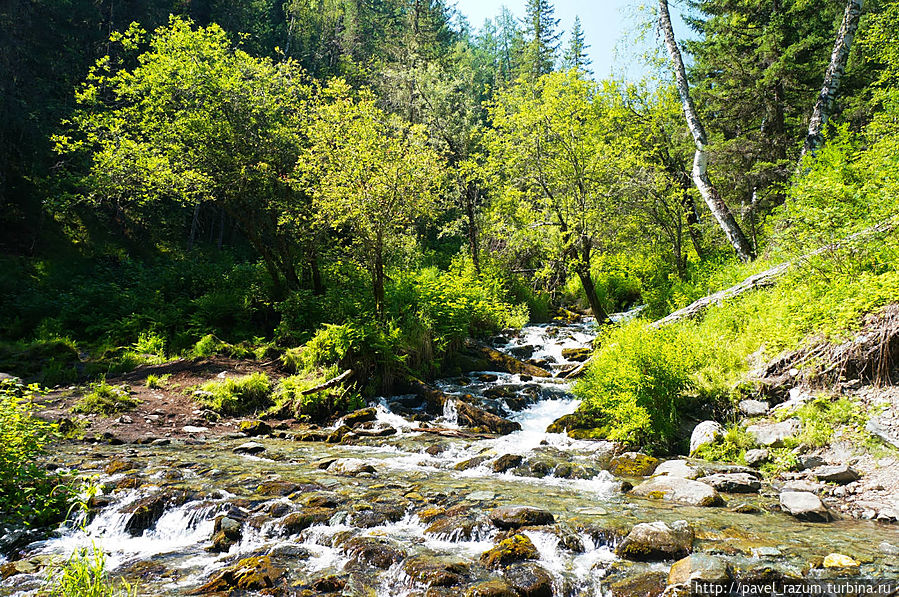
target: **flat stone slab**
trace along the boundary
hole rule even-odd
[[[761,446],[774,448],[783,447],[785,440],[795,437],[801,430],[801,422],[797,419],[789,419],[782,422],[776,423],[761,423],[747,427],[746,431],[753,436],[756,442]]]
[[[810,492],[794,491],[783,491],[780,496],[780,503],[783,510],[800,520],[811,522],[827,522],[831,520],[832,516],[818,496]]]
[[[728,493],[755,493],[759,491],[761,487],[761,483],[758,478],[747,473],[729,473],[725,474],[715,474],[699,478],[697,481],[705,483],[715,488],[716,490]]]
[[[819,481],[832,482],[839,484],[847,484],[859,480],[861,477],[858,472],[846,465],[835,465],[831,466],[821,466],[814,468],[812,472]]]
[[[707,484],[692,480],[666,476],[658,476],[645,481],[630,491],[632,495],[652,499],[659,499],[687,505],[708,507],[723,505],[724,501],[716,490]]]

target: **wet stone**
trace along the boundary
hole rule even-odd
[[[709,554],[692,554],[674,563],[668,573],[668,584],[686,584],[695,582],[718,583],[727,581],[731,577],[731,572],[727,563],[724,559]]]
[[[134,536],[139,536],[146,530],[152,528],[167,509],[179,506],[187,502],[189,495],[184,491],[166,490],[138,500],[122,508],[119,512],[130,515],[125,525],[125,531]]]
[[[333,473],[346,476],[355,476],[366,473],[375,473],[376,469],[371,465],[360,459],[352,458],[342,458],[334,461],[328,465],[327,470]]]
[[[233,449],[233,453],[255,455],[263,452],[267,449],[263,444],[256,442],[247,442],[240,445]]]
[[[436,519],[426,528],[424,532],[437,537],[454,541],[467,541],[473,539],[477,532],[481,527],[483,523],[480,519],[472,515],[455,515]]]
[[[228,567],[213,575],[211,579],[193,592],[193,594],[216,593],[225,593],[235,590],[241,590],[245,591],[271,589],[281,578],[285,574],[284,570],[273,565],[269,556],[259,556],[242,559],[233,566]]]
[[[468,588],[465,593],[465,597],[518,597],[518,592],[505,581],[498,579],[492,579],[475,584]]]
[[[344,550],[354,561],[384,570],[404,560],[407,556],[406,552],[386,538],[378,537],[367,537],[357,536],[348,540],[343,546]]]
[[[552,576],[543,568],[537,564],[529,562],[510,566],[503,571],[503,577],[518,593],[522,597],[553,597],[553,587]]]
[[[729,473],[725,474],[715,474],[699,478],[697,481],[705,483],[713,487],[717,490],[727,493],[755,493],[759,491],[761,487],[759,479],[752,475],[745,473]]]
[[[522,455],[510,454],[505,454],[496,459],[491,465],[492,470],[497,473],[502,473],[518,466],[522,463],[523,459]]]
[[[637,452],[626,452],[613,458],[610,463],[610,471],[613,475],[632,477],[639,477],[652,475],[656,468],[660,463],[659,459]]]
[[[685,557],[691,550],[694,537],[693,531],[685,521],[677,521],[669,525],[661,521],[636,524],[616,549],[616,554],[624,558],[641,561],[648,560],[661,560]]]
[[[532,560],[539,559],[539,553],[534,545],[526,535],[521,534],[517,534],[502,541],[489,550],[483,553],[480,558],[480,562],[488,569],[498,569],[510,564],[527,560]]]
[[[457,586],[463,582],[463,576],[469,571],[469,564],[464,560],[449,556],[416,556],[406,560],[403,567],[405,573],[414,580],[429,586],[446,587]]]
[[[723,505],[724,501],[715,489],[701,482],[673,477],[662,476],[649,479],[631,490],[631,494],[640,497],[670,501],[687,505],[708,507]]]
[[[819,498],[814,494],[809,492],[793,491],[784,491],[780,496],[780,504],[783,510],[800,520],[811,522],[827,522],[831,519],[831,515]]]
[[[472,458],[465,460],[454,465],[454,470],[461,471],[467,470],[479,466],[490,459],[488,456],[477,456]]]
[[[376,409],[372,407],[357,410],[344,416],[342,420],[343,425],[352,428],[367,422],[371,422],[377,420],[377,413]]]
[[[254,437],[270,435],[272,433],[272,429],[270,425],[260,420],[247,420],[245,421],[241,421],[238,426],[238,430],[249,437]]]
[[[280,521],[280,526],[282,530],[283,534],[290,535],[296,534],[315,524],[327,524],[336,511],[329,508],[307,508],[297,512],[289,514]]]
[[[267,481],[260,484],[256,489],[256,493],[265,496],[287,496],[301,489],[302,486],[296,483],[285,481],[275,480],[277,481]]]
[[[526,506],[506,506],[492,510],[489,516],[492,523],[497,527],[501,529],[516,529],[525,526],[538,526],[554,524],[556,520],[551,512],[542,509]]]

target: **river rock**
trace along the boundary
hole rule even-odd
[[[258,591],[272,588],[283,576],[286,571],[273,565],[269,556],[256,556],[243,559],[233,566],[224,569],[217,573],[208,581],[191,593],[195,594],[214,593],[229,593],[234,590],[243,591]]]
[[[676,521],[670,526],[662,521],[636,524],[615,550],[618,556],[628,559],[642,561],[661,560],[685,557],[691,550],[694,537],[694,533],[686,521]]]
[[[403,567],[404,572],[413,580],[432,587],[448,587],[460,585],[469,569],[469,564],[464,560],[449,556],[418,556],[407,559]]]
[[[694,454],[700,447],[714,443],[724,433],[724,429],[718,422],[707,420],[698,424],[692,431],[690,441],[690,454]]]
[[[242,525],[241,521],[225,516],[218,516],[215,521],[213,533],[211,540],[212,544],[208,551],[213,552],[226,552],[242,538]]]
[[[816,478],[820,481],[837,483],[841,485],[850,483],[860,479],[860,475],[852,468],[846,465],[836,465],[832,466],[819,466],[812,471]]]
[[[854,559],[846,555],[837,553],[831,553],[824,558],[823,563],[823,567],[826,569],[859,569],[860,563]]]
[[[404,560],[407,556],[405,551],[384,537],[357,536],[348,540],[343,546],[346,553],[357,562],[384,570]]]
[[[371,422],[377,420],[377,410],[373,407],[359,409],[344,416],[342,420],[343,425],[352,428],[367,422]]]
[[[800,520],[812,522],[827,522],[831,519],[831,515],[820,499],[814,494],[809,492],[795,491],[785,491],[780,494],[780,504],[783,510]]]
[[[492,523],[497,527],[504,530],[511,529],[516,529],[525,526],[540,526],[554,524],[555,520],[553,514],[548,511],[542,509],[526,506],[503,506],[495,509],[491,511],[489,517]]]
[[[518,592],[508,584],[505,580],[497,579],[493,579],[477,583],[466,590],[465,597],[518,597]]]
[[[755,449],[747,450],[744,455],[744,459],[747,465],[751,467],[756,467],[768,461],[770,457],[770,452],[766,449]]]
[[[328,471],[337,474],[347,476],[357,476],[366,473],[375,473],[377,469],[363,460],[355,458],[340,458],[331,463],[327,468]]]
[[[239,431],[250,437],[254,437],[270,435],[272,432],[271,426],[263,421],[259,420],[244,420],[246,421],[241,421],[238,427],[238,431]]]
[[[665,500],[692,506],[716,506],[723,505],[724,501],[715,489],[707,484],[692,480],[666,476],[658,476],[645,481],[631,490],[631,494],[640,497]]]
[[[652,475],[661,460],[639,452],[625,452],[613,458],[610,463],[610,471],[613,475],[632,477],[640,477]]]
[[[339,594],[344,590],[347,584],[347,580],[334,575],[327,575],[313,581],[309,586],[311,590],[315,592],[315,594]],[[304,592],[300,594],[306,594]]]
[[[608,587],[612,597],[659,597],[664,593],[667,583],[667,575],[663,572],[655,571],[634,575],[629,575],[622,579],[611,583]]]
[[[427,534],[434,535],[439,538],[456,541],[464,541],[471,540],[482,525],[482,520],[474,515],[456,515],[454,516],[448,516],[435,519],[424,531]]]
[[[539,559],[539,553],[534,545],[526,535],[521,534],[517,534],[502,541],[489,550],[483,553],[480,557],[480,561],[487,569],[498,569],[513,563],[529,560]]]
[[[562,357],[567,360],[577,362],[582,362],[587,360],[591,356],[592,350],[587,347],[583,348],[563,348],[561,352]]]
[[[472,428],[473,430],[502,435],[508,434],[521,429],[521,425],[517,423],[491,413],[483,409],[474,406],[460,400],[456,400],[456,407],[459,424]]]
[[[738,408],[741,413],[746,416],[751,417],[763,416],[767,414],[770,408],[768,402],[751,399],[746,399],[738,402]]]
[[[553,597],[553,582],[552,577],[544,568],[534,563],[528,562],[507,567],[503,572],[503,577],[518,593],[522,597]]]
[[[335,513],[335,509],[325,508],[303,508],[305,509],[286,515],[280,522],[280,526],[282,530],[282,534],[289,535],[293,535],[298,533],[315,524],[327,524]]]
[[[240,445],[233,449],[233,452],[239,454],[244,454],[255,455],[263,452],[267,449],[263,444],[256,442],[246,442]]]
[[[497,473],[501,473],[518,466],[522,463],[523,459],[522,455],[509,454],[505,454],[494,461],[491,465],[492,470]]]
[[[746,430],[755,440],[761,446],[772,448],[776,448],[783,447],[785,440],[793,438],[801,431],[801,422],[797,419],[793,418],[777,423],[762,423],[749,426]]]
[[[167,510],[182,505],[187,502],[190,495],[183,491],[166,490],[137,500],[121,508],[118,512],[129,515],[125,525],[124,530],[133,536],[139,536],[146,530],[152,528]]]
[[[688,479],[696,479],[699,475],[699,470],[695,467],[691,466],[686,460],[667,460],[658,465],[654,472],[654,476],[667,476]]]
[[[712,583],[719,583],[727,581],[732,574],[726,561],[713,555],[703,554],[692,554],[672,564],[668,577],[668,585],[687,584],[695,582]]]
[[[713,487],[717,490],[727,493],[757,493],[761,487],[759,479],[754,476],[747,473],[727,473],[725,474],[715,474],[699,478],[698,481],[705,483]]]
[[[802,471],[817,468],[826,465],[826,461],[819,456],[806,454],[798,457],[796,466],[797,470]]]

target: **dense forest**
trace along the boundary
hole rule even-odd
[[[686,0],[641,7],[650,46],[640,81],[595,77],[581,20],[563,32],[549,0],[527,0],[523,19],[506,9],[477,27],[444,0],[9,0],[0,7],[0,367],[0,423],[0,528],[43,528],[64,518],[79,491],[73,481],[31,461],[56,441],[104,443],[102,420],[132,411],[160,387],[213,418],[287,420],[316,429],[383,396],[418,394],[447,408],[434,380],[502,367],[526,381],[551,369],[524,351],[503,358],[485,339],[531,324],[569,325],[595,317],[595,341],[552,377],[577,377],[572,390],[580,406],[555,421],[549,430],[658,455],[684,454],[744,464],[758,444],[740,417],[746,399],[782,400],[792,385],[827,390],[794,412],[804,431],[767,449],[767,476],[797,470],[805,452],[826,447],[840,425],[859,432],[878,411],[845,395],[847,379],[878,387],[891,384],[899,348],[899,242],[899,1],[886,0]],[[458,402],[459,414],[480,432],[508,433],[493,420],[508,412]],[[248,373],[221,381],[212,374],[175,387],[168,378],[186,365]],[[692,446],[689,424],[706,419],[724,423],[706,445]],[[745,280],[746,286],[681,315],[680,308]],[[673,31],[670,9],[678,9],[691,31]],[[8,556],[25,545],[19,534],[0,548]],[[889,441],[871,431],[857,445]],[[64,404],[64,416],[33,416]],[[858,340],[860,331],[879,339],[873,348]]]

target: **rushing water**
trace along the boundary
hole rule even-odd
[[[419,556],[456,558],[465,563],[464,585],[498,576],[477,564],[479,556],[495,544],[500,534],[485,515],[493,507],[520,503],[553,512],[558,525],[524,531],[539,552],[539,565],[552,574],[555,595],[602,595],[607,582],[623,573],[669,569],[666,563],[639,565],[619,561],[613,553],[615,539],[637,522],[689,520],[697,530],[696,548],[727,555],[735,566],[749,571],[775,565],[786,573],[801,574],[811,558],[835,551],[850,554],[864,562],[866,572],[899,573],[899,565],[878,547],[885,542],[899,546],[899,532],[871,523],[840,521],[826,525],[803,524],[781,513],[763,511],[774,496],[731,497],[732,502],[747,501],[762,506],[763,514],[739,514],[723,508],[693,508],[628,498],[621,493],[621,483],[600,466],[611,447],[603,442],[579,441],[544,431],[552,421],[575,410],[578,404],[567,383],[555,378],[535,379],[502,373],[472,372],[465,377],[436,382],[446,394],[479,396],[484,407],[520,423],[522,430],[500,437],[438,435],[421,431],[420,423],[411,421],[415,403],[408,395],[380,399],[374,426],[396,428],[393,436],[361,439],[358,445],[317,444],[270,438],[259,440],[267,449],[256,457],[232,452],[244,439],[221,439],[189,445],[127,447],[118,454],[110,447],[64,446],[55,458],[85,471],[101,471],[111,457],[124,456],[142,464],[140,469],[98,478],[109,491],[109,504],[30,547],[28,557],[67,556],[77,549],[96,547],[106,553],[109,569],[137,583],[141,595],[189,594],[216,572],[248,556],[267,554],[286,571],[290,587],[301,587],[331,573],[346,579],[344,594],[375,594],[383,597],[424,595],[426,586],[410,577],[402,562]],[[496,338],[494,346],[512,354],[532,351],[530,358],[544,360],[554,372],[570,365],[561,350],[588,346],[594,337],[590,322],[566,325],[531,325],[517,334]],[[170,489],[187,491],[186,497],[166,504],[161,516],[145,530],[129,529],[129,506]],[[348,546],[351,538],[379,540],[401,555],[384,570],[359,563]],[[225,514],[242,520],[242,537],[222,554],[208,551],[217,518]],[[292,514],[302,512],[310,495],[326,496],[328,516],[303,529],[286,524]],[[12,575],[0,584],[0,595],[31,595],[42,585],[43,574]],[[349,476],[324,467],[335,457],[375,470]],[[457,427],[455,403],[449,400],[442,416],[430,424],[449,431]],[[493,464],[499,456],[519,455],[525,464],[496,473]],[[450,517],[464,522],[435,528],[432,523]],[[533,472],[541,461],[547,468],[540,476]],[[262,490],[267,486],[288,487],[283,492]]]

